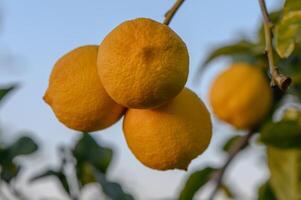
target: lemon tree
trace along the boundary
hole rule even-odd
[[[263,17],[263,23],[258,27],[257,36],[254,40],[243,38],[238,42],[215,49],[205,59],[200,68],[201,73],[218,58],[225,57],[230,63],[225,70],[220,72],[212,83],[208,96],[211,107],[209,111],[201,99],[192,91],[185,87],[189,70],[189,55],[184,41],[168,25],[185,0],[178,0],[166,14],[163,23],[145,18],[132,19],[124,22],[114,28],[99,45],[88,45],[72,50],[58,59],[50,75],[49,84],[44,97],[45,102],[50,105],[57,119],[68,127],[84,133],[78,136],[78,140],[69,147],[63,146],[59,148],[59,167],[52,167],[33,175],[29,183],[35,183],[48,176],[56,177],[67,195],[74,200],[78,200],[84,188],[90,184],[98,184],[107,198],[114,200],[133,200],[134,196],[127,192],[119,183],[109,180],[107,175],[114,153],[112,149],[101,145],[88,133],[104,129],[114,124],[123,116],[123,130],[126,142],[133,155],[145,166],[157,170],[171,170],[176,169],[189,170],[189,164],[208,148],[212,135],[212,124],[211,119],[215,117],[232,127],[234,132],[239,132],[219,146],[227,158],[223,165],[208,165],[196,169],[188,175],[176,197],[181,200],[188,200],[196,198],[196,194],[206,186],[213,186],[208,197],[201,193],[201,198],[213,200],[218,193],[232,199],[242,199],[239,191],[233,190],[232,186],[224,177],[232,163],[240,152],[252,146],[265,146],[266,166],[270,175],[258,186],[257,200],[301,200],[301,194],[301,37],[301,2],[293,0],[286,0],[282,8],[273,12],[268,12],[264,0],[258,0]],[[10,188],[14,196],[25,199],[13,185],[23,168],[15,158],[21,156],[27,156],[38,150],[36,142],[26,135],[9,144],[0,142],[0,181]],[[16,86],[0,88],[0,102],[4,99]]]
[[[211,52],[200,66],[200,72],[204,73],[206,68],[210,67],[217,58],[225,58],[230,64],[213,82],[209,94],[209,98],[214,116],[238,130],[246,130],[242,136],[238,134],[231,137],[222,146],[222,150],[228,157],[224,164],[219,167],[210,165],[195,171],[188,177],[179,195],[179,199],[193,199],[204,186],[214,184],[213,191],[206,198],[213,200],[218,193],[230,198],[239,199],[242,194],[238,191],[233,189],[228,180],[223,178],[236,155],[251,145],[262,145],[266,146],[266,163],[271,175],[258,188],[257,200],[279,200],[286,199],[297,200],[301,198],[300,180],[301,164],[300,154],[301,148],[301,112],[300,108],[301,100],[300,90],[301,86],[300,71],[301,73],[300,27],[301,23],[300,19],[301,3],[297,1],[286,0],[282,9],[270,12],[266,8],[265,1],[260,0],[259,5],[263,14],[263,23],[258,28],[256,41],[243,38],[237,42],[219,47]],[[251,140],[256,134],[257,140]],[[293,97],[293,102],[287,99]]]

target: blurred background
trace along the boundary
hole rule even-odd
[[[79,46],[89,44],[99,44],[108,32],[125,20],[141,17],[151,18],[158,21],[163,21],[165,12],[173,5],[173,0],[161,0],[143,1],[135,0],[119,1],[91,0],[87,1],[61,0],[42,1],[34,0],[0,0],[0,85],[18,84],[18,88],[12,92],[1,105],[0,118],[1,138],[9,143],[24,133],[33,137],[40,145],[40,151],[31,156],[31,159],[24,161],[25,170],[17,186],[33,200],[38,199],[69,199],[57,185],[55,179],[48,178],[36,183],[28,185],[25,178],[32,174],[38,172],[49,166],[57,166],[59,161],[57,148],[62,145],[70,145],[79,137],[79,133],[74,132],[58,122],[50,108],[43,102],[42,97],[47,87],[49,75],[56,60],[65,53]],[[198,1],[194,0],[187,0],[177,13],[170,25],[183,39],[186,43],[190,54],[190,73],[187,86],[192,89],[206,102],[208,87],[216,74],[220,69],[228,65],[229,60],[222,59],[212,62],[197,84],[193,81],[198,65],[209,52],[221,44],[226,44],[244,38],[253,39],[256,34],[256,28],[261,21],[261,16],[258,1],[249,1],[231,0],[227,1],[207,0]],[[174,199],[189,173],[200,167],[209,164],[223,164],[225,157],[218,148],[222,141],[234,135],[234,129],[214,119],[214,134],[211,144],[204,154],[193,161],[187,172],[176,170],[161,172],[147,168],[137,161],[128,149],[123,136],[120,121],[112,127],[102,131],[93,133],[93,137],[103,145],[112,147],[115,152],[111,166],[107,172],[109,180],[117,181],[129,192],[138,199]],[[258,185],[269,176],[264,163],[264,154],[260,151],[260,147],[254,145],[246,151],[240,154],[225,178],[233,185],[233,189],[241,192],[241,199],[247,200],[255,198]],[[81,199],[90,199],[102,194],[97,192],[92,186],[85,189]],[[273,10],[282,6],[282,0],[267,1],[269,10]],[[210,190],[210,185],[204,190]]]

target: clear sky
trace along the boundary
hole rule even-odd
[[[174,0],[154,0],[150,1],[132,0],[123,1],[107,0],[2,0],[0,5],[3,18],[0,35],[0,84],[19,82],[21,86],[1,108],[0,117],[1,126],[6,132],[9,139],[16,137],[23,131],[30,131],[45,147],[35,160],[28,164],[32,169],[39,169],[47,163],[56,164],[56,153],[55,148],[60,144],[69,144],[76,139],[77,133],[65,127],[57,121],[49,107],[41,100],[48,83],[48,78],[54,63],[61,55],[79,46],[89,44],[99,44],[106,34],[122,21],[139,17],[146,17],[161,21],[165,12],[172,6]],[[201,96],[206,102],[208,85],[218,69],[227,65],[227,60],[222,59],[212,63],[209,70],[198,85],[192,85],[192,78],[198,64],[209,51],[220,44],[226,43],[245,37],[253,37],[255,29],[261,19],[257,1],[230,0],[226,1],[214,0],[187,0],[174,18],[170,25],[183,39],[186,43],[190,54],[190,75],[187,85]],[[215,123],[213,141],[204,155],[195,159],[187,172],[177,170],[161,172],[146,168],[135,159],[127,147],[122,134],[120,122],[110,128],[93,135],[104,143],[115,147],[116,156],[113,165],[109,174],[111,179],[121,181],[127,189],[141,199],[154,199],[171,198],[175,196],[182,182],[189,173],[201,166],[211,163],[217,164],[222,162],[224,157],[218,153],[218,146],[224,138],[229,137],[234,131],[229,127]],[[254,191],[259,182],[265,180],[266,172],[261,160],[263,155],[256,146],[252,148],[240,156],[241,162],[233,165],[227,180],[234,184],[236,190],[243,192],[246,199],[254,197]],[[38,190],[36,185],[28,187],[30,191],[40,192],[54,190],[53,195],[61,196],[50,182]],[[282,4],[282,0],[274,0],[273,4],[269,4],[269,8],[274,8]],[[8,58],[13,55],[16,61],[10,62]]]

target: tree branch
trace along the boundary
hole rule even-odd
[[[214,189],[209,197],[209,200],[213,200],[218,191],[219,190],[223,180],[223,177],[228,167],[234,159],[241,151],[243,149],[249,144],[249,141],[255,132],[254,131],[250,131],[248,134],[243,137],[233,145],[229,152],[229,156],[224,165],[213,174],[212,180],[215,181],[215,185]]]
[[[288,77],[280,73],[279,69],[274,63],[273,51],[272,40],[272,34],[271,30],[273,25],[269,17],[269,16],[265,2],[265,0],[259,0],[261,11],[263,18],[264,27],[265,39],[266,46],[265,49],[267,56],[269,65],[269,69],[271,77],[271,83],[272,85],[276,85],[282,90],[286,90],[291,83],[291,78]]]
[[[176,13],[177,11],[184,2],[186,0],[176,0],[175,4],[173,5],[171,9],[166,12],[164,16],[165,16],[165,18],[163,22],[163,24],[168,25],[169,25],[173,17]]]
[[[67,180],[68,185],[70,189],[70,196],[71,200],[79,200],[80,198],[80,190],[78,180],[76,176],[76,172],[75,167],[76,164],[72,154],[71,150],[64,146],[61,146],[60,149],[62,157],[61,160],[62,158],[61,168],[65,175]]]

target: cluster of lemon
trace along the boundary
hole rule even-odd
[[[189,66],[189,55],[185,44],[182,40],[172,29],[165,25],[149,19],[139,18],[137,19],[123,22],[109,33],[99,46],[86,46],[80,47],[66,54],[57,61],[52,72],[44,99],[52,108],[57,118],[64,124],[70,128],[84,132],[89,132],[103,129],[113,124],[124,114],[123,131],[128,145],[138,160],[148,167],[161,170],[174,169],[186,169],[191,161],[205,150],[209,144],[211,137],[211,121],[210,116],[205,106],[195,93],[184,87],[188,76]]]
[[[210,142],[212,131],[211,119],[206,107],[194,92],[184,87],[187,80],[189,68],[189,55],[185,44],[175,32],[167,26],[150,19],[140,18],[124,22],[111,31],[104,39],[99,46],[94,45],[80,47],[66,54],[57,61],[52,72],[44,99],[52,108],[58,119],[69,128],[84,132],[96,131],[109,127],[125,115],[123,121],[123,130],[128,146],[139,161],[151,168],[160,170],[175,169],[187,169],[189,163],[206,149]],[[221,119],[233,125],[238,128],[249,129],[265,116],[271,106],[272,96],[269,86],[261,71],[257,68],[244,63],[237,63],[217,77],[210,91],[210,100],[214,113]]]

